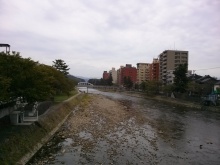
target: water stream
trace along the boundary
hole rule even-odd
[[[127,121],[120,123],[120,125],[111,132],[105,135],[105,137],[97,139],[89,132],[85,130],[74,136],[74,138],[58,139],[56,143],[54,142],[54,149],[47,153],[51,157],[46,160],[42,159],[35,162],[33,160],[32,164],[39,164],[43,162],[43,164],[97,164],[179,164],[195,164],[214,165],[220,164],[220,113],[207,111],[203,110],[203,111],[177,107],[168,105],[151,100],[147,100],[140,98],[128,96],[118,93],[103,92],[89,88],[89,93],[97,94],[106,96],[114,100],[120,100],[128,103],[131,108],[141,113],[148,122],[138,125],[135,122],[133,118],[131,118]],[[82,143],[82,142],[88,144],[86,149]],[[51,143],[56,140],[51,139]]]

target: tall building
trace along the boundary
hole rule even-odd
[[[121,68],[119,69],[121,69],[120,72],[121,70],[120,75],[120,84],[118,85],[123,85],[124,81],[125,76],[126,77],[130,77],[130,78],[134,85],[136,83],[137,79],[137,71],[136,67],[132,67],[132,65],[130,64],[126,64],[126,66]]]
[[[137,63],[137,83],[140,84],[145,81],[149,80],[150,78],[149,76],[151,75],[149,74],[150,64],[148,63]]]
[[[173,82],[173,71],[181,64],[189,63],[188,62],[188,51],[172,50],[164,50],[159,56],[159,66],[160,64],[159,71],[159,78],[163,83],[164,84],[172,84]]]
[[[109,78],[109,73],[106,71],[104,71],[103,74],[103,79],[105,80]]]
[[[149,72],[150,76],[149,75],[150,80],[159,80],[159,59],[158,58],[154,58],[152,64],[150,64]]]
[[[110,75],[111,73],[113,81],[112,82],[113,84],[117,84],[117,70],[116,72],[115,68],[112,68],[109,72]]]
[[[124,68],[124,66],[120,66],[120,67],[117,71],[117,83],[118,85],[122,85],[123,84],[122,81],[121,76],[122,78],[121,74],[122,72],[122,68]]]

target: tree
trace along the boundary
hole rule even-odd
[[[133,83],[129,75],[127,78],[126,75],[123,79],[123,85],[127,88],[129,89],[133,87]]]
[[[110,74],[107,80],[105,81],[107,81],[107,85],[112,86],[113,85],[112,80],[113,82],[112,74]]]
[[[148,80],[150,81],[145,81],[141,82],[140,87],[140,89],[148,94],[157,94],[159,93],[160,85],[161,87],[161,82],[156,80]]]
[[[169,94],[173,92],[175,87],[174,86],[173,84],[170,84],[166,85],[162,87],[162,91],[167,94]]]
[[[100,79],[89,79],[88,82],[95,85],[101,85],[100,81],[102,80]]]
[[[188,83],[188,79],[186,75],[187,73],[187,64],[181,64],[175,69],[174,73],[175,77],[174,78],[174,83],[175,91],[180,92],[182,93],[186,91]]]
[[[144,90],[145,92],[147,84],[146,81],[143,81],[142,83],[141,81],[140,88],[143,92]]]
[[[10,78],[0,77],[0,101],[8,101],[6,100],[10,99],[10,95],[9,88],[11,83],[11,79]]]
[[[161,85],[161,82],[160,82],[156,80],[149,80],[151,81],[147,81],[146,84],[146,89],[149,94],[158,94],[159,93],[159,89]]]
[[[62,59],[58,59],[52,62],[54,63],[52,66],[61,72],[65,75],[68,75],[69,74],[68,70],[69,70],[68,66]]]
[[[22,58],[18,53],[14,52],[12,54],[0,53],[0,101],[10,101],[18,97],[22,97],[29,102],[39,101],[48,99],[58,93],[63,92],[67,94],[74,88],[74,83],[67,78],[63,73],[57,70],[51,66],[44,65],[34,61],[29,58]]]
[[[202,95],[202,91],[204,87],[203,84],[196,83],[195,81],[190,81],[188,84],[188,91],[189,91],[191,95],[196,95],[201,96]]]

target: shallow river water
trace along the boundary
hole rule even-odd
[[[147,100],[141,98],[128,96],[118,93],[101,92],[93,89],[89,89],[89,93],[104,95],[114,100],[121,100],[128,103],[131,107],[131,109],[135,109],[141,112],[147,120],[147,123],[140,125],[133,124],[135,122],[132,117],[127,121],[121,124],[110,133],[106,134],[104,138],[96,139],[86,130],[81,132],[73,138],[59,138],[55,135],[47,145],[43,147],[32,161],[27,164],[31,164],[106,164],[184,164],[201,164],[220,165],[220,112],[213,112],[205,110],[198,110],[176,107],[164,104],[157,101]],[[83,144],[81,144],[76,140],[82,139],[86,142],[91,142],[93,146],[88,150],[83,150]],[[50,150],[46,151],[48,147]]]

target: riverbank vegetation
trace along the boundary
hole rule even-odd
[[[54,98],[54,102],[57,103],[61,102],[68,99],[68,98],[77,94],[79,92],[75,89],[71,91],[71,93],[70,91],[68,95],[64,94],[63,93],[55,96]]]
[[[66,75],[68,69],[66,64],[59,67],[59,63],[54,67],[38,63],[37,61],[34,61],[29,58],[22,58],[19,53],[13,52],[11,54],[7,54],[1,51],[0,56],[0,102],[10,102],[14,100],[19,97],[22,98],[29,103],[31,102],[40,101],[50,100],[57,95],[65,94],[66,95],[70,95],[69,91],[72,91],[77,83],[71,79],[69,79]],[[62,72],[62,67],[64,67],[65,73]]]

